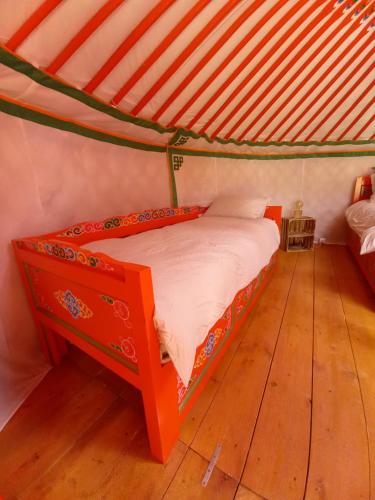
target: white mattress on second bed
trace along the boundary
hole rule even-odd
[[[197,219],[128,237],[109,239],[94,242],[83,246],[93,252],[102,252],[120,261],[137,263],[151,267],[154,291],[155,307],[154,321],[160,337],[160,341],[164,344],[184,384],[188,384],[193,367],[196,349],[202,342],[210,329],[233,300],[237,292],[248,284],[270,260],[271,256],[278,249],[280,239],[277,225],[269,219],[243,219],[231,217],[222,217],[204,216]]]

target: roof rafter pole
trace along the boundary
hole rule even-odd
[[[297,119],[288,128],[278,140],[278,143],[282,141],[284,137],[288,134],[306,113],[324,94],[327,90],[331,88],[333,83],[350,67],[352,63],[356,61],[366,48],[367,44],[366,38],[365,40],[356,51],[344,65],[326,85],[308,106],[302,110]],[[315,82],[304,96],[302,96],[292,109],[286,114],[280,122],[269,135],[265,141],[266,142],[270,140],[275,134],[287,121],[306,101],[308,94],[312,94],[315,90],[330,74],[336,67],[336,62],[335,60]],[[344,56],[348,54],[357,44],[357,43],[363,39],[363,34],[361,30],[355,39],[346,47]]]
[[[214,16],[206,25],[195,37],[161,76],[143,97],[133,109],[131,112],[133,115],[137,115],[158,91],[171,77],[180,66],[207,37],[216,27],[242,0],[229,0]]]
[[[21,26],[8,41],[5,45],[9,49],[14,51],[31,33],[61,2],[63,0],[45,0]]]
[[[348,91],[344,94],[334,106],[321,120],[309,134],[305,140],[306,142],[315,134],[317,130],[321,129],[323,125],[333,114],[346,100],[353,92],[354,89],[363,82],[366,78],[374,69],[374,64],[371,64],[365,71],[351,86]],[[340,90],[336,89],[336,91],[325,102],[321,107],[319,112],[325,109],[331,100],[341,89]],[[351,78],[359,72],[360,66],[359,64],[351,73]],[[372,81],[369,87],[373,87],[373,83]],[[346,79],[345,84],[350,80]],[[297,137],[301,133],[298,133]],[[342,85],[339,86],[342,87]]]
[[[289,79],[277,93],[272,98],[253,120],[249,126],[250,130],[273,105],[291,86],[296,79],[314,60],[318,58],[324,48],[335,36],[341,32],[343,28],[347,27],[347,29],[320,60],[316,60],[314,66],[297,86],[292,91],[290,95],[286,96],[284,102],[282,102],[274,113],[267,120],[250,140],[255,142],[260,135],[285,107],[290,100],[309,82],[316,72],[332,55],[339,48],[344,44],[348,36],[356,29],[360,26],[360,20],[365,12],[357,20],[348,26],[348,19],[346,18],[341,22],[308,58]],[[336,65],[343,57],[343,52],[335,58]]]
[[[355,136],[353,140],[354,141],[358,140],[361,136],[364,131],[372,124],[375,122],[375,114],[373,114],[365,124]]]
[[[331,101],[360,70],[363,66],[364,62],[368,61],[371,57],[371,52],[368,52],[363,59],[359,61],[355,67],[339,86],[327,98],[297,133],[291,141],[295,141],[327,107]],[[334,81],[329,81],[326,85],[308,106],[300,114],[296,123],[298,123],[305,115],[320,99],[328,91],[332,89],[332,85],[351,65],[351,63],[358,60],[358,56],[363,53],[363,47],[361,47],[353,56],[337,75]],[[289,129],[285,132],[288,133]]]
[[[240,64],[214,93],[188,124],[188,128],[191,128],[212,105],[226,89],[240,74],[250,63],[268,41],[272,39],[288,20],[306,5],[306,2],[298,0],[294,4],[282,18],[269,31],[258,43],[245,58]],[[287,41],[293,34],[305,17],[313,13],[316,8],[319,4],[319,0],[315,0],[312,4],[284,34],[275,42],[273,46],[262,59],[241,82],[220,107],[211,117],[198,133],[204,134],[208,128],[222,112],[233,100],[237,94],[241,91],[248,82],[261,68],[272,54],[275,51]]]
[[[260,87],[264,83],[271,77],[272,79],[268,85],[267,90],[262,93],[246,111],[245,111],[226,135],[226,138],[230,136],[241,126],[251,113],[260,103],[280,80],[291,71],[304,55],[326,31],[341,15],[341,9],[337,9],[333,13],[329,4],[316,16],[315,16],[299,35],[295,39],[291,47],[286,47],[285,51],[278,58],[266,72],[247,92],[240,102],[241,106],[245,105],[249,99]],[[300,45],[302,44],[298,51],[287,64],[275,77],[274,73],[283,62],[287,55]],[[322,21],[324,21],[317,31],[305,42],[306,36]],[[227,117],[214,133],[215,136],[229,121]],[[251,122],[241,134],[239,140],[243,138],[253,125]],[[343,5],[347,5],[350,0],[346,0]]]
[[[330,130],[327,135],[323,140],[326,140],[327,136],[332,134],[333,131],[337,129],[356,107],[361,101],[370,91],[374,89],[374,84],[372,81],[353,104],[349,108],[344,114]],[[373,96],[365,106],[358,114],[346,129],[342,133],[338,138],[339,142],[346,134],[359,120],[375,103],[375,97]]]
[[[162,15],[176,0],[160,0],[158,4],[144,17],[126,38],[117,48],[114,53],[110,56],[102,67],[98,71],[88,84],[85,86],[84,90],[89,93],[92,93],[122,59],[126,54],[138,41],[144,34]]]
[[[160,117],[194,78],[217,53],[227,41],[254,12],[264,3],[263,0],[254,0],[251,4],[230,26],[220,38],[216,42],[183,80],[167,99],[153,116],[153,120],[158,120]],[[252,38],[248,35],[236,46],[241,48],[236,50],[238,51],[245,45],[244,40],[249,40]],[[262,19],[253,29],[255,32],[259,30],[257,27],[262,25]],[[278,3],[284,3],[288,0],[284,0]],[[271,10],[276,10],[275,7]],[[233,54],[234,50],[230,52]]]
[[[125,83],[116,94],[111,101],[111,104],[117,105],[129,91],[167,49],[171,44],[203,9],[210,3],[210,0],[199,0],[181,20],[177,24],[173,29],[162,41],[147,58],[129,79]]]
[[[85,25],[81,29],[60,52],[45,70],[47,72],[51,74],[55,74],[90,36],[110,15],[118,7],[126,0],[108,0]]]
[[[181,117],[195,102],[199,97],[209,86],[224,70],[237,54],[251,39],[275,13],[277,13],[280,8],[290,0],[279,0],[277,4],[269,10],[265,16],[264,16],[236,46],[224,60],[220,64],[209,77],[183,106],[169,123],[169,127],[172,123],[174,126]],[[268,36],[272,37],[271,32]]]

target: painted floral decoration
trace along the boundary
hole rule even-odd
[[[64,291],[60,290],[54,292],[55,299],[59,302],[61,306],[69,312],[74,319],[82,318],[87,319],[92,317],[93,313],[86,304],[84,304],[82,300],[78,298],[68,289]]]

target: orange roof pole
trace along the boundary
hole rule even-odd
[[[251,139],[254,143],[267,127],[279,114],[291,100],[310,80],[316,72],[332,55],[338,49],[343,45],[350,34],[360,26],[361,15],[354,23],[349,24],[348,28],[320,60],[316,61],[315,65],[292,92],[285,99]],[[330,34],[308,58],[289,79],[285,85],[279,90],[253,120],[249,127],[250,130],[260,119],[290,87],[297,78],[307,67],[311,62],[319,56],[325,45],[329,43],[343,28],[347,26],[350,19],[345,18]],[[342,60],[344,52],[335,58],[335,64],[337,64]]]
[[[152,118],[154,120],[158,120],[160,117],[194,78],[203,68],[217,53],[223,46],[226,42],[253,13],[263,4],[263,0],[256,0],[249,5],[249,6],[230,26],[220,38],[215,43],[203,57],[188,74],[157,111]],[[244,38],[250,40],[249,34]],[[257,26],[252,29],[258,31]],[[285,3],[286,0],[284,0],[278,3]]]
[[[370,50],[365,57],[361,60],[358,63],[355,67],[345,79],[341,83],[327,99],[322,103],[318,109],[309,119],[303,126],[300,130],[294,137],[291,141],[295,141],[309,126],[326,108],[332,100],[345,86],[354,76],[356,76],[363,66],[363,64],[369,60],[372,55]],[[309,110],[319,100],[321,96],[325,94],[327,90],[331,89],[331,84],[329,81],[321,92],[314,100],[308,108]],[[303,117],[302,113],[299,119]],[[305,113],[306,109],[302,112]]]
[[[132,115],[137,115],[158,91],[171,77],[175,72],[186,60],[193,52],[207,37],[217,26],[242,0],[229,0],[215,15],[206,25],[194,38],[162,75],[131,111]]]
[[[85,87],[84,90],[89,93],[92,93],[122,59],[126,54],[138,41],[144,34],[162,15],[176,0],[161,0],[132,31],[128,36],[117,48],[114,52]]]
[[[162,41],[147,58],[142,64],[125,83],[116,94],[111,101],[111,104],[117,105],[129,91],[139,80],[165,51],[171,44],[192,21],[206,6],[211,0],[199,0],[181,20],[177,24],[173,29]]]
[[[307,137],[304,141],[309,141],[313,136],[317,130],[321,129],[324,124],[333,114],[345,101],[353,92],[353,90],[365,80],[367,76],[371,74],[374,70],[374,63],[367,68],[367,69],[352,85],[350,88],[341,98],[335,105],[322,119],[319,123]],[[366,89],[365,95],[370,89],[374,87],[373,80]],[[339,121],[336,126],[329,131],[326,137],[339,125],[340,121]],[[360,102],[360,98],[364,95],[362,93],[360,97],[355,102],[356,106]],[[359,68],[357,66],[357,74]],[[325,105],[322,109],[326,109]],[[355,74],[353,70],[352,74]],[[330,103],[328,101],[326,104]]]
[[[372,124],[375,122],[375,114],[371,116],[370,117],[369,119],[365,124],[355,136],[353,139],[353,141],[355,141],[359,139],[364,131]]]
[[[107,18],[118,7],[125,1],[123,0],[108,0],[85,25],[70,41],[55,58],[45,70],[47,72],[51,74],[55,74],[88,38]]]
[[[370,82],[369,86],[365,89],[359,97],[350,107],[338,121],[335,126],[331,128],[331,129],[327,134],[323,141],[327,140],[326,137],[330,136],[334,130],[336,130],[338,127],[345,119],[356,107],[367,94],[369,91],[374,89],[374,82]],[[358,114],[355,118],[345,130],[340,135],[337,140],[339,141],[343,139],[347,133],[360,119],[375,103],[375,99],[373,96],[366,105]]]
[[[175,126],[177,122],[196,101],[209,86],[224,70],[237,54],[255,35],[279,10],[289,0],[279,0],[258,22],[240,42],[235,47],[193,95],[183,106],[168,124],[168,126]],[[198,65],[191,71],[191,81],[196,74],[196,70],[200,71],[201,70],[200,66],[202,62],[202,68],[206,63],[205,58],[207,57],[211,58],[210,50]],[[231,26],[227,31],[231,30]],[[188,79],[190,75],[185,78]],[[189,83],[190,80],[186,82]]]
[[[278,31],[283,27],[286,22],[302,8],[306,6],[306,2],[299,0],[293,6],[279,21],[276,25],[271,28],[263,38],[251,51],[241,63],[231,74],[216,91],[188,124],[188,128],[191,128],[212,105],[226,89],[251,62],[265,44],[269,42]],[[287,31],[275,42],[273,46],[261,60],[242,81],[239,85],[230,95],[220,107],[201,129],[198,133],[204,134],[208,128],[222,112],[233,100],[236,96],[245,86],[250,79],[260,70],[262,66],[280,46],[292,36],[295,30],[299,27],[300,23],[314,12],[319,4],[319,0],[315,0],[310,6]]]
[[[241,126],[251,113],[262,101],[279,81],[292,70],[302,57],[320,38],[330,26],[334,22],[341,16],[341,10],[337,9],[330,16],[331,9],[327,6],[306,27],[297,37],[292,47],[286,50],[274,63],[267,71],[251,88],[241,100],[241,106],[247,102],[248,100],[270,76],[273,78],[267,88],[241,116],[230,130],[225,137],[228,138]],[[279,73],[274,78],[274,72],[283,61],[283,59],[295,48],[302,42],[302,46],[297,53]],[[308,41],[303,43],[305,38],[316,25],[324,19],[324,22]],[[254,120],[246,127],[237,140],[241,141],[254,124]],[[215,136],[229,121],[227,117],[214,133]],[[317,53],[315,50],[314,57]]]
[[[303,109],[298,117],[288,128],[277,141],[281,142],[289,132],[300,120],[315,103],[319,101],[319,100],[326,91],[331,88],[333,83],[363,54],[368,44],[367,38],[364,42],[344,65],[325,86],[307,107]],[[303,105],[309,95],[306,93],[284,117],[281,121],[273,130],[266,139],[266,142],[270,140],[275,134],[299,108]],[[336,66],[336,60],[327,69],[315,82],[309,89],[309,94],[312,94],[325,79],[329,76]],[[345,48],[344,56],[348,54],[355,46],[359,41],[363,40],[363,34],[360,30],[357,37]]]
[[[16,32],[8,41],[5,45],[9,49],[14,51],[30,34],[61,2],[63,0],[45,0],[33,13],[21,26]]]

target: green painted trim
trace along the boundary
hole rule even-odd
[[[128,368],[133,372],[139,374],[138,366],[134,364],[123,358],[113,351],[82,332],[64,320],[56,316],[50,312],[40,307],[37,307],[37,310],[42,313],[46,316],[62,326],[66,329],[94,347]]]
[[[0,46],[0,63],[28,77],[39,84],[68,96],[85,104],[90,107],[119,120],[133,124],[143,128],[151,129],[161,134],[168,133],[176,133],[171,139],[169,144],[174,145],[181,139],[185,138],[202,139],[211,144],[218,143],[223,145],[228,144],[233,144],[239,146],[265,147],[270,146],[301,146],[352,145],[375,144],[375,140],[349,141],[332,141],[320,142],[316,141],[306,142],[266,142],[237,141],[234,139],[223,139],[219,137],[212,139],[206,134],[200,135],[192,131],[183,128],[169,127],[165,127],[153,121],[132,116],[106,103],[99,101],[94,97],[81,90],[76,88],[41,70],[4,48]]]
[[[165,152],[167,148],[164,146],[156,146],[114,136],[109,133],[99,132],[86,127],[69,122],[62,119],[53,117],[38,111],[32,110],[21,105],[4,100],[0,98],[0,111],[8,114],[14,116],[43,125],[77,134],[86,137],[103,142],[110,143],[115,145],[129,147],[134,149],[157,152]]]
[[[167,158],[169,169],[170,179],[170,183],[172,199],[172,206],[176,208],[178,207],[178,199],[176,182],[173,165],[173,155],[170,151],[168,147],[167,150]]]
[[[294,159],[309,158],[346,157],[375,156],[375,151],[368,151],[346,152],[339,151],[335,152],[307,153],[279,154],[266,154],[262,155],[258,154],[248,154],[219,152],[203,151],[199,151],[176,148],[168,148],[171,153],[189,156],[208,157],[253,160],[277,160]]]
[[[327,141],[321,142],[317,141],[299,142],[290,142],[286,141],[278,142],[275,141],[267,142],[237,141],[234,139],[223,139],[219,137],[212,139],[206,134],[201,135],[189,130],[179,128],[169,142],[170,145],[176,145],[181,139],[188,138],[198,139],[203,138],[209,143],[212,144],[218,143],[222,145],[232,144],[238,146],[262,147],[275,146],[279,147],[284,146],[294,147],[297,146],[323,146],[354,145],[375,144],[375,140],[367,140],[353,141],[349,140],[339,141]]]
[[[140,127],[152,129],[161,134],[168,133],[172,133],[176,131],[176,127],[167,128],[148,120],[135,117],[127,114],[110,105],[101,102],[83,91],[73,87],[37,68],[30,63],[18,57],[4,48],[0,46],[0,63],[28,77],[37,83],[43,86],[59,92],[83,103],[90,107],[122,121],[131,123]]]

